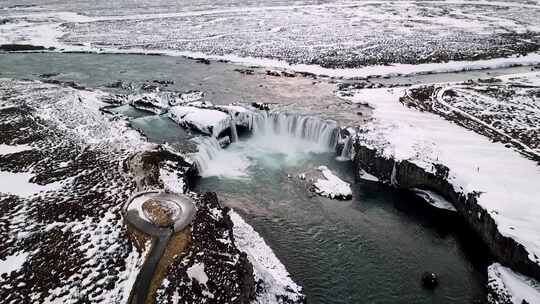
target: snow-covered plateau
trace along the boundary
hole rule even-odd
[[[540,7],[536,2],[434,1],[369,1],[365,2],[343,1],[320,1],[315,4],[309,1],[298,1],[293,4],[278,0],[268,0],[258,4],[240,1],[232,3],[221,1],[210,3],[199,1],[180,6],[172,2],[161,1],[160,5],[132,7],[123,2],[111,4],[103,0],[95,1],[90,5],[83,1],[63,1],[20,7],[18,1],[8,0],[0,11],[0,44],[28,44],[61,50],[125,53],[154,53],[170,55],[222,59],[254,65],[287,68],[300,71],[339,77],[365,77],[369,75],[409,74],[490,68],[520,64],[540,63],[538,52],[538,14]]]
[[[537,277],[540,264],[540,225],[538,221],[540,214],[539,191],[540,169],[535,161],[527,158],[500,142],[492,142],[489,138],[462,127],[444,115],[437,115],[411,105],[400,98],[415,90],[415,87],[408,89],[369,89],[357,90],[349,100],[356,103],[366,103],[373,108],[373,120],[365,126],[359,134],[359,144],[364,151],[374,150],[379,157],[393,161],[394,165],[385,172],[388,181],[396,186],[407,185],[414,187],[414,176],[406,176],[401,171],[410,170],[410,166],[400,168],[401,163],[409,163],[436,179],[440,177],[449,184],[452,190],[448,191],[440,184],[433,184],[437,191],[446,191],[445,195],[457,194],[452,202],[456,207],[443,203],[448,209],[457,208],[478,232],[499,258],[503,259],[505,264],[515,266],[524,263],[528,265],[518,270]],[[490,223],[490,218],[494,221],[496,231],[503,237],[510,238],[525,250],[525,256],[511,258],[505,257],[504,249],[510,252],[510,248],[505,249],[498,247],[504,241],[490,239],[483,223]],[[534,107],[534,94],[524,100],[525,106],[514,107],[509,119],[498,117],[509,125],[514,122],[525,123],[538,119],[538,112]],[[528,78],[528,89],[539,89],[534,85],[538,72],[529,74],[508,76],[507,79],[519,79]],[[464,107],[466,111],[475,115],[475,109],[483,109],[482,115],[488,112],[481,104],[473,102],[473,106]],[[530,108],[533,109],[524,121],[513,117]],[[448,199],[430,194],[428,200],[442,203]],[[373,159],[368,161],[364,159],[361,163],[369,167],[368,162],[377,162]],[[420,195],[424,196],[431,191],[422,190]],[[470,206],[471,201],[478,205],[480,209]],[[423,101],[424,105],[431,100],[429,96]],[[376,175],[384,172],[371,172]],[[491,102],[496,106],[500,103]],[[465,199],[458,199],[459,195]]]

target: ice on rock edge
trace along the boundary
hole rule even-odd
[[[380,181],[377,177],[371,174],[370,174],[363,170],[360,170],[359,173],[359,177],[362,179],[367,181],[378,182]]]
[[[325,166],[319,166],[318,170],[322,172],[324,179],[319,179],[313,184],[315,188],[315,192],[321,195],[334,199],[352,199],[352,191],[349,183],[345,182],[338,177],[334,174]]]
[[[413,188],[415,189],[411,189],[415,192],[415,194],[423,199],[428,203],[433,206],[437,208],[452,211],[457,211],[456,209],[450,202],[440,195],[432,191],[417,188]]]

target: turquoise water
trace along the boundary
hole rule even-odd
[[[484,248],[479,248],[476,240],[468,238],[469,233],[463,230],[464,223],[450,214],[430,209],[414,197],[371,182],[354,182],[351,162],[337,162],[331,153],[297,155],[292,163],[290,157],[277,153],[262,153],[258,156],[252,156],[245,176],[241,178],[215,177],[201,178],[196,188],[199,191],[216,191],[224,203],[238,211],[262,235],[285,265],[295,281],[304,286],[309,303],[468,303],[485,297],[487,254]],[[321,164],[326,165],[343,179],[352,183],[353,201],[337,201],[314,195],[308,190],[310,186],[296,176],[301,173],[315,168]],[[434,290],[426,290],[421,286],[420,277],[424,271],[435,271],[440,277],[440,286]]]

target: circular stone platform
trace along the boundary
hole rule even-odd
[[[173,229],[175,233],[182,230],[191,223],[195,214],[195,206],[192,199],[184,195],[162,192],[154,190],[150,191],[141,192],[134,194],[123,207],[123,211],[125,219],[136,228],[141,231],[151,235],[158,235],[162,233],[164,229]]]

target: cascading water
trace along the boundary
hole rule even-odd
[[[232,116],[230,121],[231,137],[231,142],[238,142],[238,133],[236,125],[236,123],[233,117]]]
[[[336,122],[323,120],[312,116],[275,112],[271,113],[263,112],[252,112],[247,124],[253,135],[247,140],[238,140],[236,126],[231,126],[232,144],[226,149],[222,149],[215,138],[198,138],[199,152],[193,155],[201,177],[218,176],[234,177],[238,178],[247,176],[246,172],[253,160],[262,160],[267,161],[269,166],[280,166],[279,162],[286,163],[295,161],[311,153],[320,153],[333,151],[337,145],[338,129]]]
[[[351,156],[351,151],[353,140],[352,136],[347,136],[344,141],[343,143],[343,147],[339,156],[335,158],[337,159],[335,160],[342,161],[346,161],[351,159],[350,154]]]
[[[273,136],[286,136],[317,144],[323,149],[333,148],[337,143],[337,126],[336,122],[323,120],[312,116],[276,112],[272,113],[263,112],[253,116],[252,130],[255,136],[263,134]]]
[[[204,172],[208,167],[208,165],[211,159],[215,158],[222,148],[221,147],[217,139],[213,137],[198,137],[194,139],[198,145],[198,152],[194,156],[195,163],[197,166],[199,172]]]

